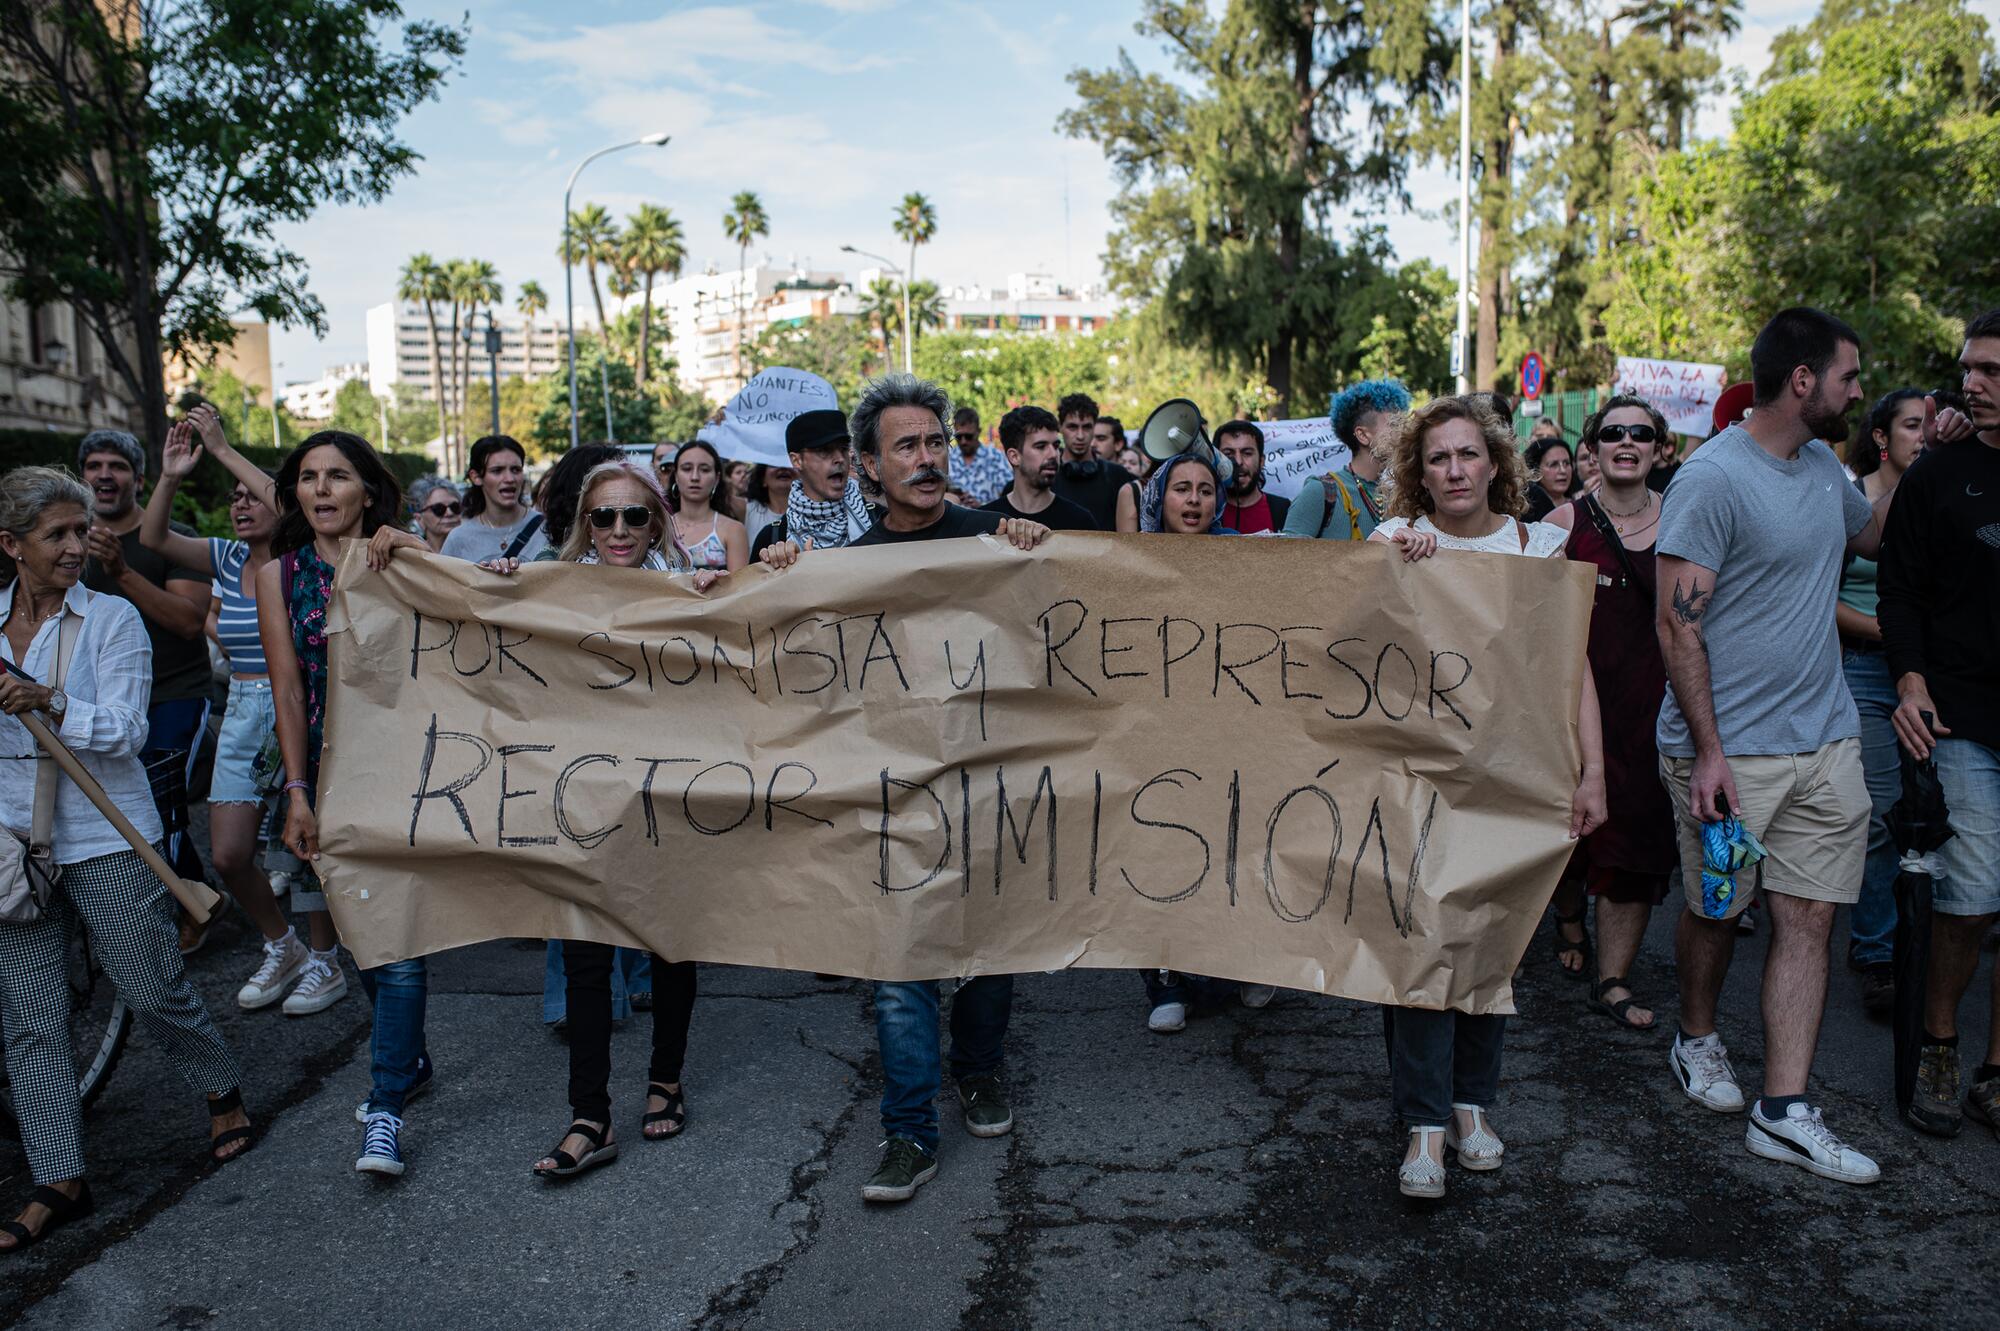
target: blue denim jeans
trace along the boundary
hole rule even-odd
[[[877,982],[874,992],[879,1047],[884,1079],[881,1113],[884,1136],[910,1139],[928,1151],[935,1151],[939,1135],[936,1099],[941,1085],[939,981]],[[978,976],[960,983],[952,1000],[950,1065],[955,1080],[996,1072],[1002,1064],[1004,1039],[1011,1011],[1012,975]]]
[[[369,1099],[371,1110],[401,1116],[408,1092],[430,1072],[425,1035],[425,1017],[427,1001],[427,970],[424,958],[419,957],[360,971],[362,984],[374,1007],[371,1043],[372,1085]]]
[[[1850,933],[1849,958],[1857,966],[1889,963],[1896,917],[1894,886],[1899,870],[1899,855],[1884,821],[1902,791],[1899,745],[1890,722],[1899,700],[1883,653],[1842,649],[1843,671],[1860,713],[1862,755],[1866,782],[1872,805],[1861,894],[1849,914]]]
[[[620,1022],[631,1016],[631,996],[652,991],[651,953],[627,948],[616,948],[611,975],[612,1019]],[[553,1024],[564,1019],[566,1012],[566,977],[561,940],[549,940],[546,945],[542,1018],[545,1024]]]

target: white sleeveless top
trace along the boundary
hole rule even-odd
[[[1405,527],[1436,537],[1440,549],[1446,549],[1545,558],[1563,556],[1570,531],[1546,522],[1525,522],[1528,535],[1527,546],[1523,548],[1516,520],[1508,519],[1494,532],[1486,536],[1474,538],[1459,537],[1443,532],[1426,515],[1418,518],[1414,524],[1401,517],[1386,518],[1375,530],[1386,540]]]

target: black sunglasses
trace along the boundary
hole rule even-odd
[[[463,506],[458,502],[441,502],[427,505],[425,510],[435,518],[441,518],[460,514]]]
[[[649,526],[652,520],[652,511],[644,505],[594,507],[588,511],[588,516],[591,526],[600,530],[608,530],[622,517],[628,529],[636,530]]]
[[[1596,438],[1598,443],[1616,443],[1628,438],[1635,443],[1644,444],[1657,442],[1660,433],[1651,425],[1643,424],[1628,426],[1613,424],[1601,427],[1597,433]]]
[[[961,444],[969,442],[977,442],[979,438],[978,433],[957,433],[954,438]]]

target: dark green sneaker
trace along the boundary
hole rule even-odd
[[[1992,1129],[2000,1137],[2000,1076],[1980,1082],[1975,1082],[1965,1099],[1964,1108],[1968,1116]]]
[[[870,1202],[901,1202],[913,1197],[918,1188],[936,1175],[938,1167],[935,1156],[912,1141],[904,1138],[890,1138],[884,1145],[881,1165],[862,1187],[863,1200]]]
[[[1011,1131],[1013,1119],[1002,1082],[997,1074],[986,1074],[961,1079],[957,1082],[966,1128],[971,1135],[978,1137],[997,1137]]]
[[[1960,1066],[1957,1049],[1951,1046],[1927,1044],[1920,1048],[1920,1062],[1911,1103],[1904,1111],[1906,1119],[1913,1127],[1932,1135],[1948,1137],[1957,1135],[1962,1125],[1963,1112],[1960,1102]]]

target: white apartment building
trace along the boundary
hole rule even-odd
[[[367,311],[367,372],[372,392],[379,396],[392,396],[395,384],[410,383],[432,398],[430,328],[421,303],[397,301],[374,306]],[[537,378],[565,371],[565,343],[561,313],[539,315],[531,327],[527,318],[516,310],[497,308],[491,313],[502,340],[497,367],[501,381],[514,377]],[[460,322],[460,357],[471,356],[472,378],[487,379],[490,368],[484,341],[487,314],[482,310],[468,342],[466,323]],[[448,313],[439,321],[440,366],[449,379],[451,359]],[[444,387],[446,406],[456,406],[449,383]],[[579,307],[578,328],[587,326]]]
[[[333,417],[336,398],[341,388],[348,382],[368,379],[370,372],[369,362],[353,362],[329,367],[321,377],[311,381],[285,384],[281,398],[285,410],[297,419],[309,421],[325,421]]]

